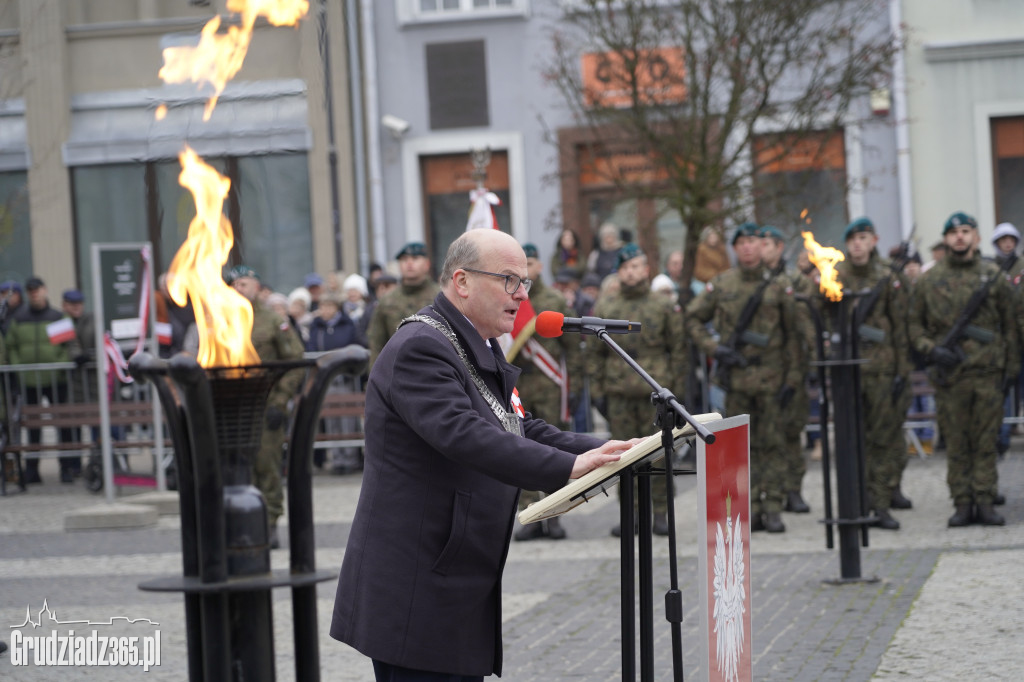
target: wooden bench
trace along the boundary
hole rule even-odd
[[[915,450],[920,457],[926,457],[929,453],[918,437],[915,429],[924,428],[931,428],[935,433],[933,440],[937,440],[938,432],[935,410],[922,411],[914,409],[913,404],[905,417],[903,427],[905,439]],[[927,372],[914,370],[910,375],[910,389],[915,397],[934,396],[934,388],[930,383]],[[821,430],[820,419],[818,415],[809,416],[804,430],[808,432],[817,432]],[[808,388],[808,395],[812,403],[819,401],[820,387]],[[834,412],[835,408],[834,403],[830,403],[830,407]]]
[[[322,449],[342,447],[363,447],[365,440],[364,425],[365,393],[328,393],[325,397],[320,413],[320,420],[327,420],[345,418],[354,418],[355,429],[337,432],[320,429],[316,435],[314,449]],[[331,425],[331,421],[321,421],[321,424]]]
[[[101,412],[99,403],[19,404],[14,406],[4,434],[8,442],[3,445],[3,466],[5,475],[0,478],[0,494],[6,494],[7,482],[17,483],[21,491],[25,489],[21,476],[21,458],[39,458],[50,452],[65,453],[74,452],[89,453],[100,444],[92,440],[93,429],[101,429]],[[152,427],[154,422],[153,404],[147,401],[133,402],[116,402],[109,403],[110,427],[115,428]],[[21,440],[23,429],[40,430],[46,428],[71,429],[71,439],[65,442],[45,442],[33,443]],[[117,455],[145,448],[153,448],[156,444],[151,432],[148,438],[119,438],[111,441],[111,449]],[[155,485],[150,476],[122,472],[115,473],[114,480],[116,485]],[[162,445],[169,451],[172,446],[169,436],[164,436]],[[88,435],[83,438],[82,428],[88,429]]]

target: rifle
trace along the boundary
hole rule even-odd
[[[937,347],[942,347],[957,354],[959,363],[965,359],[965,354],[958,344],[963,336],[967,335],[971,321],[980,309],[986,298],[989,291],[999,275],[1007,272],[1012,263],[1010,259],[1006,259],[1000,267],[998,274],[985,280],[972,294],[969,300]],[[952,369],[941,365],[936,365],[936,383],[940,386],[946,387],[949,383],[948,372]],[[985,330],[977,330],[981,333]]]
[[[916,230],[916,222],[908,238],[901,242],[895,255],[890,262],[890,275],[879,280],[866,296],[861,299],[854,312],[853,328],[861,334],[861,328],[883,292],[891,281],[892,275],[898,275],[902,273],[906,265],[914,254],[916,250],[911,240]]]
[[[739,350],[744,342],[753,342],[757,345],[767,345],[767,339],[761,339],[761,335],[748,334],[747,328],[752,321],[764,295],[764,291],[774,278],[773,272],[765,270],[764,278],[755,291],[747,301],[740,314],[729,338],[723,345],[735,351]],[[731,382],[730,376],[732,367],[720,362],[716,372],[717,382],[724,390],[729,390]],[[742,366],[746,366],[745,362]]]

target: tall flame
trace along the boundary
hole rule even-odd
[[[824,247],[815,241],[813,233],[806,231],[801,231],[810,262],[818,269],[820,276],[820,290],[830,301],[840,301],[842,297],[842,286],[838,279],[838,274],[835,268],[837,262],[845,260],[844,254],[839,250],[832,247]]]
[[[168,272],[168,291],[175,302],[182,306],[191,299],[199,335],[198,363],[203,367],[231,367],[258,364],[260,359],[251,342],[253,311],[251,303],[222,280],[221,271],[234,244],[231,222],[222,213],[223,202],[230,188],[230,181],[200,159],[188,145],[178,158],[183,168],[178,181],[195,197],[196,215],[189,227],[187,238],[173,259]],[[216,93],[207,101],[203,120],[208,120],[226,84],[242,66],[257,18],[264,17],[274,26],[293,25],[308,12],[308,0],[228,0],[226,10],[241,14],[240,25],[228,27],[225,33],[219,33],[220,17],[214,17],[204,26],[198,46],[166,48],[163,53],[165,63],[158,76],[166,82],[209,83]],[[158,121],[166,114],[166,106],[157,109]]]
[[[197,361],[203,367],[226,367],[257,364],[261,361],[250,340],[253,317],[252,303],[225,283],[221,271],[233,245],[232,223],[222,213],[223,202],[230,188],[230,181],[200,159],[188,146],[178,157],[183,167],[178,182],[193,193],[196,205],[196,217],[191,221],[187,238],[173,259],[168,274],[168,291],[175,302],[183,307],[191,297],[200,339]]]
[[[230,25],[224,33],[219,32],[221,20],[218,15],[206,23],[201,32],[198,45],[165,48],[163,52],[164,64],[157,75],[166,82],[173,83],[191,82],[211,84],[214,90],[204,109],[204,121],[209,119],[220,95],[228,82],[240,70],[248,50],[256,20],[261,16],[274,26],[293,25],[308,12],[308,0],[227,0],[227,10],[241,15],[240,25]]]

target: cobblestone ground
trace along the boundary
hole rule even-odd
[[[833,584],[840,574],[838,550],[825,549],[820,468],[813,462],[803,488],[813,512],[808,515],[784,514],[788,532],[780,535],[755,534],[751,548],[754,680],[1023,679],[1024,669],[1017,644],[1024,636],[1024,588],[1019,567],[1024,563],[1024,451],[1018,438],[1008,457],[1000,463],[1001,489],[1010,501],[1001,510],[1009,524],[1003,528],[948,529],[945,522],[952,510],[946,489],[944,457],[910,460],[903,489],[914,501],[914,510],[896,512],[903,527],[899,532],[871,531],[869,547],[860,549],[861,574],[878,580]],[[139,591],[138,582],[181,571],[179,527],[176,516],[162,517],[156,527],[140,530],[64,532],[63,514],[101,502],[78,486],[60,486],[54,461],[43,462],[44,486],[31,486],[28,493],[0,498],[0,638],[10,642],[14,627],[47,604],[58,620],[107,620],[117,616],[154,621],[95,626],[101,633],[150,636],[159,629],[161,664],[144,673],[140,668],[75,666],[60,668],[13,666],[11,654],[0,659],[0,680],[182,680],[187,677],[182,598],[178,595]],[[622,680],[618,541],[607,533],[618,517],[614,499],[602,499],[573,510],[564,520],[569,540],[513,543],[504,580],[505,681]],[[696,496],[692,478],[683,478],[676,498],[679,587],[683,595],[682,658],[687,679],[702,679],[697,585]],[[339,567],[359,486],[359,476],[316,476],[314,483],[319,568]],[[364,658],[327,636],[335,582],[319,585],[320,650],[324,680],[373,680],[370,665]],[[672,680],[671,630],[664,619],[663,596],[670,584],[666,541],[656,538],[654,568],[655,680]],[[294,680],[289,591],[274,591],[275,658],[278,680]],[[275,569],[287,567],[287,548],[272,552]]]

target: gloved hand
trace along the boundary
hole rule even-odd
[[[901,375],[897,374],[892,380],[891,391],[892,402],[896,404],[906,387],[906,379]]]
[[[929,361],[942,367],[949,369],[956,367],[959,363],[960,359],[957,353],[943,346],[935,346],[928,355]]]
[[[746,359],[736,350],[724,345],[718,345],[714,351],[714,358],[721,364],[730,367],[745,367],[747,363]]]
[[[604,396],[596,396],[591,401],[593,407],[597,410],[599,414],[607,420],[608,418],[608,413],[607,398]]]
[[[796,390],[791,386],[784,384],[779,390],[776,397],[781,409],[784,409],[788,406],[795,396]]]
[[[88,363],[90,358],[87,354],[82,354],[73,358],[73,361],[77,367],[81,367]]]
[[[280,429],[284,425],[285,419],[285,415],[284,411],[277,407],[273,406],[268,406],[265,413],[265,424],[267,429],[274,430]]]

